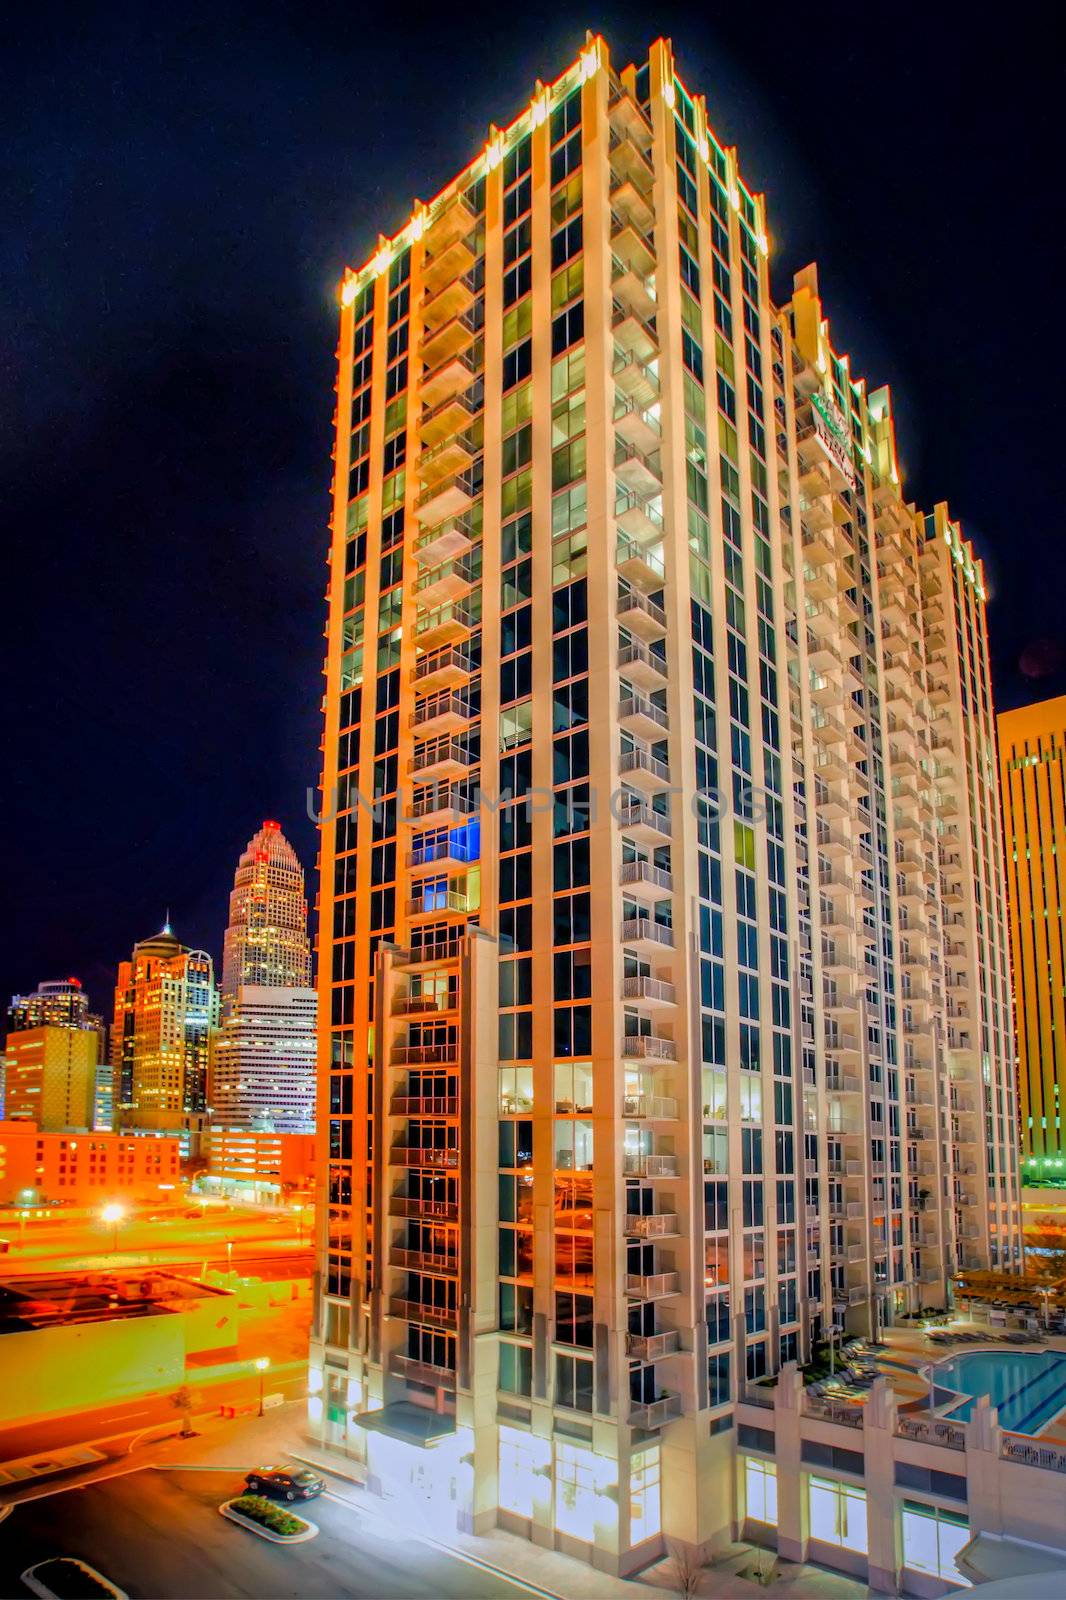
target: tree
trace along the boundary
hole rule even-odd
[[[698,1595],[705,1564],[695,1548],[689,1545],[674,1541],[668,1541],[668,1547],[674,1564],[674,1583],[678,1593],[687,1600]]]
[[[191,1437],[194,1431],[191,1424],[192,1411],[195,1401],[195,1395],[189,1386],[183,1384],[170,1398],[171,1406],[180,1413],[182,1420],[180,1437],[184,1438]]]

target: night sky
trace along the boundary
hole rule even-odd
[[[236,854],[265,816],[279,819],[313,877],[315,838],[304,795],[317,778],[337,279],[477,153],[491,120],[502,125],[577,55],[587,26],[604,34],[619,68],[659,34],[671,36],[688,86],[705,93],[719,138],[739,145],[746,181],[769,194],[774,292],[785,299],[793,270],[816,258],[836,343],[871,382],[894,387],[907,494],[926,506],[946,497],[987,562],[998,705],[1008,707],[1066,692],[1059,481],[1062,399],[1055,340],[1064,264],[1055,240],[1061,196],[1060,63],[1034,7],[984,21],[974,5],[562,7],[440,5],[424,16],[402,5],[204,5],[22,6],[7,19],[6,109],[0,109],[4,190],[0,496],[8,532],[4,631],[6,912],[0,920],[0,1000],[45,978],[77,972],[108,1015],[115,964],[169,912],[179,937],[219,953]]]

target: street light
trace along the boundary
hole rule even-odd
[[[109,1203],[101,1210],[101,1219],[111,1228],[112,1236],[112,1252],[117,1251],[118,1230],[126,1215],[125,1208],[119,1203]]]
[[[232,1263],[233,1239],[226,1239],[227,1259],[227,1271],[232,1272]]]
[[[263,1356],[255,1359],[254,1364],[259,1376],[258,1417],[264,1416],[264,1387],[265,1373],[270,1365],[270,1357]]]

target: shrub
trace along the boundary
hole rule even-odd
[[[263,1496],[245,1495],[231,1502],[231,1509],[278,1535],[291,1536],[302,1532],[309,1526],[304,1520],[282,1509]]]

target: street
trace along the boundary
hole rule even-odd
[[[404,1527],[357,1507],[342,1489],[331,1490],[300,1508],[320,1529],[319,1537],[303,1545],[281,1549],[219,1516],[218,1505],[244,1488],[240,1471],[142,1467],[113,1477],[16,1504],[4,1522],[0,1566],[0,1591],[6,1598],[28,1593],[19,1576],[32,1563],[60,1554],[80,1556],[136,1600],[217,1600],[217,1596],[299,1597],[303,1600],[389,1600],[393,1597],[453,1596],[458,1600],[481,1600],[529,1594],[522,1586],[416,1541]]]

